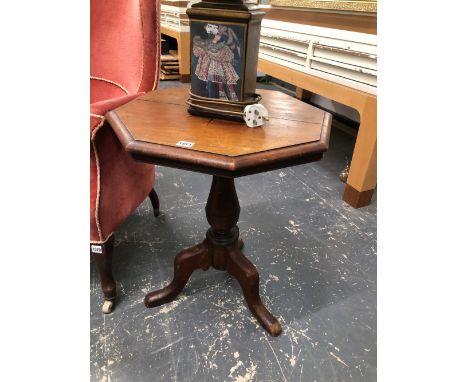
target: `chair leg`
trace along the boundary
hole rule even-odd
[[[155,190],[153,189],[151,189],[151,190],[148,196],[149,196],[153,209],[154,215],[155,217],[159,216],[160,210],[159,212],[159,207],[160,205],[158,196]]]
[[[104,302],[102,308],[103,313],[107,314],[113,311],[116,295],[116,284],[112,272],[112,260],[114,240],[114,235],[111,235],[105,243],[101,244],[91,244],[91,253],[100,275],[102,289],[104,296]]]

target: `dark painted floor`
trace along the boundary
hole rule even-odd
[[[237,179],[236,184],[241,206],[239,228],[245,243],[244,252],[258,268],[261,283],[260,292],[266,305],[282,324],[283,332],[278,338],[271,337],[260,327],[247,308],[237,282],[225,273],[213,270],[195,272],[186,288],[177,300],[162,307],[148,309],[142,304],[145,293],[166,285],[171,279],[173,258],[177,252],[202,240],[208,227],[204,211],[211,179],[206,175],[158,166],[156,188],[161,200],[161,214],[157,219],[152,216],[149,199],[145,201],[116,233],[114,266],[120,298],[114,312],[108,316],[100,312],[102,300],[99,278],[92,264],[91,271],[91,381],[318,381],[376,381],[376,200],[368,207],[357,210],[346,205],[341,199],[344,184],[339,181],[338,174],[352,154],[354,139],[334,127],[332,133],[330,150],[320,162]],[[163,88],[175,83],[162,83]]]

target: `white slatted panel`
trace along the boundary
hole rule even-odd
[[[371,93],[376,95],[377,79],[377,40],[375,35],[298,24],[271,20],[263,20],[262,25],[260,42],[259,57],[266,60],[348,86]]]

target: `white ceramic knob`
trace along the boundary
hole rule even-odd
[[[249,127],[255,127],[262,126],[268,119],[268,111],[263,105],[259,104],[252,104],[254,105],[249,105],[244,108],[244,119],[246,123]]]

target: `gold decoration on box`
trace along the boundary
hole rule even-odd
[[[338,0],[334,1],[326,0],[270,0],[270,5],[274,6],[307,8],[334,11],[346,11],[370,13],[377,13],[377,0]]]

